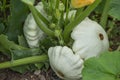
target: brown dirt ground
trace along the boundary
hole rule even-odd
[[[46,72],[42,71],[34,72],[27,72],[23,74],[18,73],[10,70],[8,69],[3,69],[5,70],[0,70],[0,80],[60,80],[53,72],[50,68],[50,70]]]

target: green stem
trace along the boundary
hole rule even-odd
[[[101,27],[102,25],[105,30],[107,22],[109,9],[110,8],[110,4],[111,0],[106,0],[106,1],[102,15],[100,21]]]
[[[66,12],[65,23],[66,26],[68,22],[68,20],[69,8],[69,2],[70,1],[66,0],[66,6],[65,4],[66,8],[65,6],[66,10],[65,8]]]
[[[85,19],[88,15],[89,17],[89,15],[97,6],[101,1],[102,0],[96,0],[93,4],[88,7],[87,6],[87,10],[86,8],[85,11],[78,15],[78,17],[73,21],[66,26],[63,32],[64,41],[67,42],[69,42],[69,38],[71,37],[69,37],[71,32],[75,26],[76,27],[83,19],[84,21],[84,17]]]
[[[79,8],[76,13],[75,17],[76,17],[82,13],[84,9],[84,6],[83,8]]]
[[[61,30],[57,29],[55,31],[55,36],[57,37],[60,44],[60,45],[64,45],[62,44],[61,43],[62,39],[61,34]]]
[[[55,8],[58,9],[59,8],[59,4],[60,0],[56,0],[56,3]]]
[[[37,12],[36,11],[35,7],[32,5],[28,5],[30,10],[31,10],[31,11],[36,22],[42,31],[46,33],[48,35],[52,37],[54,37],[54,32],[51,30],[45,25],[44,26],[42,21],[41,23],[41,19],[39,17]]]
[[[47,25],[49,25],[49,21],[43,16],[42,15],[36,8],[34,8],[37,13],[38,17]]]
[[[111,20],[113,21],[109,21],[109,26],[108,24],[109,28],[107,32],[108,36],[110,36],[111,32],[113,29],[115,25],[115,19]]]
[[[0,69],[13,67],[17,66],[22,65],[33,63],[38,62],[44,62],[48,60],[48,56],[46,55],[40,55],[42,56],[37,56],[29,57],[21,59],[15,60],[11,62],[11,61],[0,63]]]
[[[64,5],[65,5],[66,1],[67,0],[61,0]]]

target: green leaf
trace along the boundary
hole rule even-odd
[[[11,50],[12,54],[13,54],[13,58],[14,60],[23,58],[33,56],[42,54],[41,53],[41,52],[39,48],[34,48],[36,49],[32,48],[34,49],[30,49],[18,50]]]
[[[119,52],[115,51],[117,52],[107,52],[104,54],[103,54],[99,57],[89,58],[91,59],[86,60],[84,64],[84,68],[82,72],[83,78],[83,80],[120,80],[120,52],[118,51]]]
[[[33,5],[35,1],[36,0],[20,0],[23,2],[28,5]]]
[[[43,63],[36,63],[34,64],[36,68],[37,66],[37,69],[41,69],[44,65]]]
[[[19,36],[18,37],[18,42],[20,46],[28,47],[27,41],[26,40],[23,36],[23,35]]]
[[[20,50],[27,49],[27,48],[20,46],[14,43],[13,41],[9,41],[7,36],[2,34],[0,36],[0,51],[4,52],[6,55],[10,55],[9,52],[10,54],[10,50]]]
[[[120,20],[120,0],[112,0],[110,9],[109,14],[111,16],[119,20]]]
[[[23,3],[22,4],[21,0],[10,0],[10,15],[8,19],[9,21],[8,22],[8,26],[7,33],[6,33],[8,36],[9,40],[16,41],[17,43],[18,39],[17,41],[18,35],[21,35],[23,32],[23,23],[25,20],[28,14],[29,10],[27,6]]]
[[[2,34],[1,36],[0,34],[0,51],[4,53],[6,55],[10,57],[11,56],[13,57],[11,59],[13,60],[11,62],[15,60],[16,60],[28,57],[40,55],[42,54],[41,50],[39,48],[35,48],[31,49],[29,48],[23,47],[14,43],[13,41],[9,41],[7,36]],[[36,64],[32,63],[34,64],[29,65],[31,64],[27,65],[24,65],[11,68],[13,70],[18,72],[23,73],[27,71],[32,71],[38,69],[39,69],[45,64],[41,63],[34,63]],[[21,36],[20,38],[19,36],[19,40],[22,45],[21,41],[23,41]]]
[[[29,66],[27,65],[23,65],[21,66],[9,68],[12,69],[14,71],[16,71],[20,73],[24,73],[28,70],[30,70]]]
[[[114,18],[120,20],[120,0],[111,0],[110,6],[108,14]],[[102,0],[102,1],[99,5],[95,10],[95,12],[99,13],[103,13],[101,12],[103,11],[106,0]]]

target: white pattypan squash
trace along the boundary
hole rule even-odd
[[[98,56],[101,52],[106,51],[108,50],[109,46],[108,38],[106,33],[102,27],[96,22],[89,19],[90,18],[85,18],[81,23],[74,28],[71,34],[71,36],[74,41],[73,46],[72,48],[75,53],[76,54],[80,55],[81,58],[86,59],[87,59],[94,56]]]
[[[80,57],[79,55],[73,53],[73,51],[69,48],[65,46],[64,47],[58,46],[54,47],[49,48],[48,53],[50,64],[55,73],[61,78],[67,80],[80,80],[81,78],[81,72],[83,68],[83,61]]]
[[[39,28],[34,19],[34,18],[31,13],[30,13],[27,18],[24,25],[24,29],[23,27],[24,34],[26,38],[27,42],[29,46],[29,47],[33,48],[34,47],[39,47],[39,40],[42,40],[44,36],[45,36],[43,31]],[[36,8],[47,20],[47,15],[43,9],[43,5],[41,1],[39,4],[38,2],[38,6],[37,4]]]

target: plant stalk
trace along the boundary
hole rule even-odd
[[[0,69],[8,68],[17,66],[22,65],[33,63],[38,62],[44,62],[48,60],[48,56],[46,55],[42,55],[40,56],[34,56],[20,59],[11,61],[7,61],[7,62],[0,63]]]
[[[56,0],[56,3],[55,8],[58,9],[59,7],[60,0]]]
[[[111,0],[106,0],[106,1],[102,15],[100,21],[101,26],[105,29],[106,27],[108,17],[109,7],[110,9],[110,4]]]
[[[111,20],[113,21],[109,21],[109,28],[107,32],[108,36],[110,36],[111,32],[113,29],[115,25],[115,19]]]
[[[102,0],[96,0],[93,4],[88,7],[80,14],[79,14],[77,18],[66,26],[63,32],[63,37],[65,42],[69,42],[70,34],[74,27],[76,27],[83,19],[84,21],[84,17],[85,19],[88,15],[89,17],[89,15],[97,6],[101,1]]]
[[[69,1],[67,0],[66,1],[65,7],[66,5],[65,9],[66,15],[65,22],[65,26],[68,22],[68,18],[69,10]]]
[[[42,15],[36,8],[34,8],[39,18],[47,25],[49,24],[49,21],[43,16]]]
[[[37,12],[36,11],[35,7],[32,5],[28,5],[30,10],[31,10],[33,16],[36,22],[42,31],[44,32],[49,36],[54,37],[55,36],[53,31],[49,29],[46,25],[47,24],[43,25],[43,22],[40,21],[42,21],[39,17]]]
[[[83,8],[79,8],[76,13],[75,18],[79,15],[81,14],[84,9],[84,6]]]

